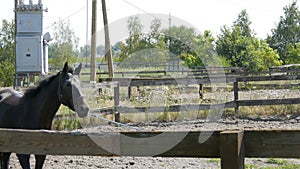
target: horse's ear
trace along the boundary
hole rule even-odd
[[[75,68],[74,73],[74,74],[79,76],[80,74],[80,72],[82,68],[82,63],[81,63]]]
[[[63,71],[61,72],[66,73],[68,72],[68,63],[67,61],[64,65]]]

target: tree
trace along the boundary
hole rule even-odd
[[[54,36],[53,38],[54,42],[52,42],[49,46],[49,57],[50,55],[49,64],[50,64],[55,67],[60,66],[63,62],[67,61],[72,62],[70,63],[75,62],[75,58],[76,58],[79,52],[77,50],[79,39],[75,35],[74,31],[70,28],[70,22],[68,21],[60,20],[55,24],[54,29]]]
[[[160,32],[161,22],[159,19],[154,19],[151,23],[151,32],[149,33],[142,33],[141,30],[143,26],[141,25],[140,20],[138,16],[133,16],[128,19],[127,24],[128,22],[129,37],[123,43],[119,43],[119,48],[121,49],[120,54],[120,60],[122,61],[126,59],[127,63],[129,61],[137,62],[136,61],[142,62],[161,61],[165,61],[166,51],[164,51],[166,46],[164,41],[164,37],[162,36]]]
[[[136,16],[129,17],[128,22],[127,20],[127,25],[129,32],[129,37],[124,41],[126,42],[120,45],[121,49],[120,60],[123,60],[127,58],[130,54],[135,52],[137,49],[137,48],[142,31],[142,27],[143,27],[141,23],[140,19],[137,14]]]
[[[218,62],[217,63],[217,59],[219,59],[215,50],[214,40],[215,40],[211,32],[206,30],[203,34],[199,34],[194,37],[193,36],[192,47],[192,52],[186,53],[181,53],[180,57],[188,67],[192,68],[202,66],[220,66]]]
[[[252,72],[266,71],[272,66],[278,66],[282,64],[282,62],[280,59],[280,57],[277,52],[270,47],[269,46],[265,41],[254,38],[251,44],[247,45],[245,51],[239,54],[243,57],[239,57],[241,58],[245,58],[242,62],[242,66],[247,70],[254,71]]]
[[[246,37],[250,37],[254,36],[254,34],[251,29],[250,26],[252,22],[250,20],[248,14],[246,10],[242,10],[240,14],[239,13],[238,17],[236,21],[234,21],[233,25],[234,27],[238,27],[241,29],[239,30],[241,35]]]
[[[0,80],[0,86],[12,86],[14,81],[15,67],[15,26],[14,21],[10,22],[6,20],[2,20],[2,26],[0,34]]]
[[[247,56],[245,55],[240,55],[245,52],[247,46],[251,45],[253,38],[252,36],[248,37],[246,36],[242,36],[242,32],[239,26],[233,26],[230,28],[226,26],[223,26],[222,30],[221,28],[221,33],[222,34],[218,35],[218,38],[216,42],[216,48],[217,52],[219,55],[224,57],[230,62],[231,66],[236,67],[243,67],[243,63],[244,61],[250,59],[245,57]]]
[[[82,47],[80,47],[80,51],[79,56],[82,57],[86,57],[91,56],[91,46],[89,45],[85,45]]]
[[[258,71],[267,70],[271,66],[276,65],[280,65],[281,63],[279,56],[274,50],[270,48],[266,42],[255,38],[254,34],[250,28],[251,23],[249,17],[244,9],[239,15],[237,20],[233,22],[233,26],[229,27],[225,26],[221,29],[221,33],[218,37],[216,43],[216,47],[217,53],[221,56],[227,59],[226,60],[230,62],[231,66],[236,67],[241,67],[249,71]]]
[[[119,57],[121,53],[121,48],[122,42],[118,41],[120,42],[118,42],[112,46],[112,56],[115,57]]]
[[[297,45],[300,41],[300,12],[297,6],[297,1],[294,1],[293,3],[283,8],[284,12],[284,16],[281,16],[280,19],[279,23],[277,24],[276,28],[272,29],[272,34],[267,37],[267,41],[270,46],[275,50],[277,50],[280,56],[281,60],[285,63],[293,63],[292,60],[297,61],[289,57],[294,57],[294,52],[298,50]],[[289,53],[293,53],[291,56]]]
[[[298,43],[294,46],[290,44],[287,47],[288,52],[287,54],[287,58],[285,60],[285,64],[299,64],[300,62],[300,43]]]
[[[178,27],[177,26],[173,26],[168,29],[163,30],[162,33],[165,34],[165,42],[167,45],[167,47],[172,54],[174,54],[174,56],[178,56],[182,54],[193,54],[192,45],[193,47],[193,40],[196,36],[197,35],[195,30],[194,28],[190,28],[183,25]]]

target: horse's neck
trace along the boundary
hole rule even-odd
[[[38,108],[36,112],[34,113],[36,113],[39,127],[43,129],[50,129],[52,122],[53,119],[61,104],[59,101],[58,96],[58,87],[57,82],[58,78],[57,78],[52,81],[47,88],[43,89],[37,94],[36,98],[32,99],[37,103],[35,104],[41,103],[36,107]]]

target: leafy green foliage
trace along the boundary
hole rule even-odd
[[[6,20],[2,20],[2,26],[0,34],[0,77],[1,81],[0,82],[0,86],[12,86],[14,81],[15,67],[14,68],[15,62],[15,35],[15,28],[14,21],[10,22]]]
[[[231,66],[236,67],[241,67],[249,71],[253,71],[255,72],[264,70],[268,70],[269,67],[276,65],[281,65],[282,61],[279,60],[279,56],[276,51],[269,47],[265,41],[257,39],[252,32],[250,28],[251,23],[249,19],[248,15],[245,10],[243,10],[231,28],[225,26],[221,29],[221,33],[218,37],[216,44],[216,49],[219,55],[223,56],[230,62]]]
[[[295,46],[290,44],[287,45],[287,51],[288,51],[286,56],[287,56],[285,60],[285,63],[288,64],[295,64],[300,63],[300,43],[297,43]]]
[[[178,27],[177,26],[173,26],[168,29],[162,31],[162,32],[165,36],[165,43],[169,45],[167,46],[169,51],[176,56],[183,54],[187,54],[196,55],[192,52],[194,52],[192,48],[193,46],[193,40],[195,36],[196,38],[196,32],[194,28],[189,28],[183,25]]]
[[[154,62],[161,61],[165,61],[167,55],[166,50],[166,45],[164,41],[164,37],[160,33],[161,21],[157,19],[154,19],[151,24],[151,32],[147,34],[148,33],[141,33],[141,30],[142,26],[138,17],[139,16],[134,16],[129,18],[128,22],[129,36],[125,41],[126,42],[119,43],[120,53],[120,60],[123,61],[126,59],[126,62],[145,62],[145,61],[149,62],[156,61]]]
[[[59,66],[66,61],[67,61],[71,63],[75,62],[78,55],[77,46],[78,48],[78,39],[75,35],[74,31],[70,28],[70,22],[68,21],[60,20],[55,24],[54,29],[54,36],[53,38],[54,42],[51,42],[49,48],[49,58],[50,56],[49,63],[50,65],[55,67]]]
[[[233,26],[229,27],[225,26],[221,29],[221,33],[215,41],[215,39],[210,31],[206,31],[202,34],[196,32],[195,28],[189,28],[185,26],[173,26],[168,29],[160,30],[161,25],[159,20],[152,20],[151,33],[147,34],[140,33],[142,26],[138,17],[136,16],[128,19],[128,27],[130,35],[128,39],[120,45],[121,49],[121,60],[127,60],[138,61],[150,61],[154,59],[157,61],[165,61],[167,57],[174,58],[180,58],[186,66],[193,68],[201,66],[227,66],[242,67],[250,71],[259,71],[266,70],[270,67],[276,65],[281,65],[280,57],[276,51],[269,47],[265,41],[256,39],[250,27],[251,23],[246,10],[242,10],[237,20],[233,22]],[[168,51],[169,55],[163,52],[164,51]],[[138,60],[137,57],[131,57],[138,54]],[[157,51],[161,51],[158,54]]]
[[[221,59],[217,56],[217,55],[214,44],[214,38],[211,33],[210,31],[205,31],[204,34],[199,34],[196,36],[192,38],[192,50],[187,53],[181,53],[180,57],[188,67],[193,68],[201,66],[221,66],[219,65],[223,63],[217,60]]]
[[[297,1],[294,1],[293,3],[283,8],[284,12],[284,16],[281,16],[276,28],[272,29],[272,35],[268,36],[267,41],[270,46],[274,49],[277,50],[280,56],[281,60],[283,60],[284,64],[289,63],[289,64],[293,63],[297,63],[297,59],[293,58],[296,55],[294,55],[297,50],[297,45],[300,41],[300,12],[298,8]],[[291,51],[293,54],[289,55]]]
[[[189,28],[185,26],[178,26],[180,27],[173,26],[168,29],[160,30],[161,25],[161,21],[155,18],[151,23],[151,32],[147,34],[141,33],[141,25],[138,17],[136,16],[128,19],[128,27],[130,35],[120,46],[121,48],[121,60],[131,61],[136,62],[162,61],[166,61],[169,59],[182,59],[187,66],[193,68],[193,67],[202,66],[207,62],[213,62],[213,58],[217,58],[214,51],[214,39],[210,31],[207,31],[203,34],[197,34],[194,28]]]

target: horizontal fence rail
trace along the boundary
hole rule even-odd
[[[279,99],[257,100],[246,100],[234,101],[218,104],[188,104],[172,105],[164,107],[138,107],[118,106],[117,108],[113,107],[108,108],[92,109],[91,110],[92,113],[101,113],[104,115],[113,114],[114,111],[116,111],[123,114],[131,113],[152,112],[152,113],[159,112],[178,112],[203,110],[207,110],[225,108],[236,108],[238,104],[239,107],[246,106],[256,106],[277,105],[296,104],[300,104],[300,98],[289,98],[287,99]]]
[[[244,106],[256,106],[275,105],[296,104],[300,104],[300,98],[267,99],[257,100],[239,100],[239,83],[250,82],[269,81],[289,81],[300,80],[300,75],[296,74],[297,75],[271,75],[257,76],[259,75],[251,76],[228,76],[212,75],[209,77],[186,77],[172,78],[173,77],[160,78],[102,78],[103,83],[85,84],[85,87],[103,88],[110,87],[114,87],[114,96],[115,104],[112,108],[99,109],[95,109],[91,112],[99,113],[110,114],[118,112],[115,116],[117,122],[120,118],[120,113],[124,113],[151,112],[163,112],[167,111],[172,112],[187,111],[202,110],[206,110],[220,108],[234,108],[237,113],[239,111],[239,107]],[[167,106],[163,107],[151,107],[151,109],[148,107],[135,107],[119,106],[119,87],[128,87],[128,98],[131,94],[131,87],[149,86],[178,85],[199,85],[199,94],[202,99],[203,95],[203,85],[208,84],[220,83],[224,83],[228,84],[232,84],[233,93],[234,99],[231,101],[218,104],[194,104],[172,105]],[[296,85],[289,85],[292,86],[298,86]]]
[[[58,131],[36,130],[37,131],[26,130],[0,129],[0,152],[12,152],[26,154],[71,155],[111,156],[148,156],[152,154],[153,148],[162,148],[166,146],[175,139],[182,138],[178,143],[164,152],[154,155],[160,157],[194,157],[221,158],[221,167],[226,169],[240,168],[244,166],[244,157],[267,158],[300,158],[300,130],[264,130],[218,131],[191,131],[187,132],[183,131],[179,132],[172,131],[164,132],[159,131],[143,132],[123,132],[101,133],[64,132]],[[198,142],[201,135],[209,138],[203,142]],[[160,139],[143,139],[153,137],[161,134]],[[126,138],[134,138],[129,140]]]
[[[281,81],[296,80],[300,80],[300,75],[283,75],[261,76],[230,76],[212,75],[208,77],[177,77],[155,78],[105,78],[101,78],[99,79],[103,82],[118,82],[120,86],[151,86],[172,85],[182,85],[203,84],[211,84],[222,83],[245,82],[272,81]]]

